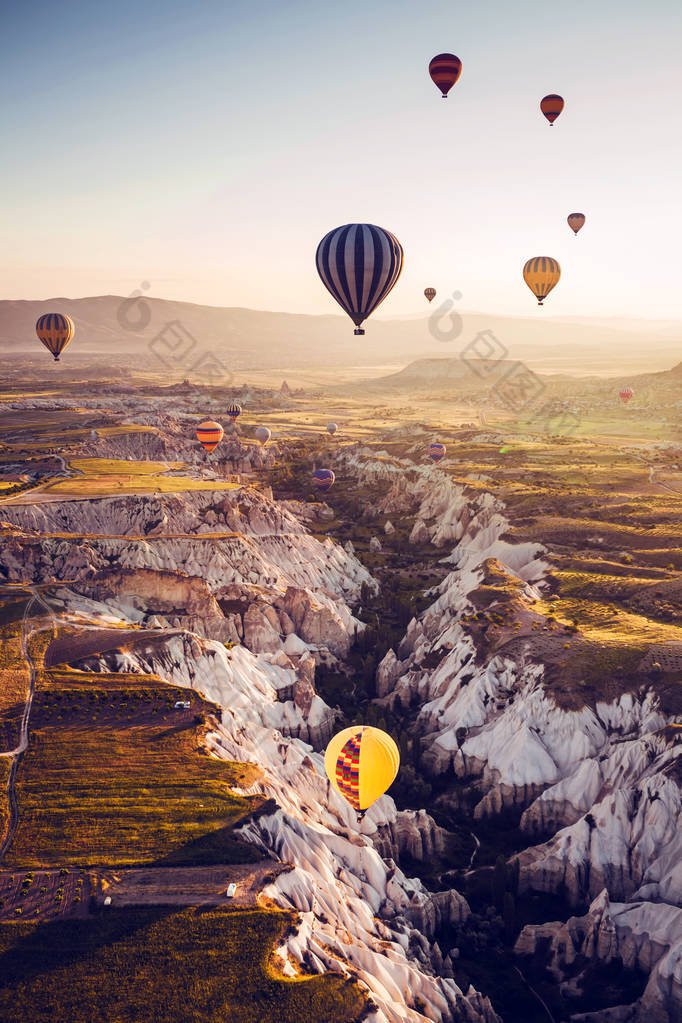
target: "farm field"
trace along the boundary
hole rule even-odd
[[[173,709],[179,690],[148,677],[132,676],[129,688],[121,688],[119,675],[110,688],[105,674],[92,675],[86,688],[82,674],[74,685],[65,683],[64,674],[47,672],[38,686],[33,713],[31,742],[16,776],[20,826],[5,859],[5,867],[38,868],[105,863],[116,865],[235,862],[260,858],[254,848],[237,843],[230,837],[233,826],[259,806],[259,799],[231,795],[231,787],[253,776],[253,768],[209,758],[203,751],[204,716],[210,709],[196,694],[187,694],[192,706],[187,712]]]
[[[313,1020],[328,1023],[359,1023],[366,1009],[366,999],[354,982],[332,975],[282,979],[273,966],[273,946],[294,918],[291,914],[261,910],[225,911],[187,910],[179,912],[163,908],[116,909],[109,906],[87,920],[60,920],[37,926],[18,924],[0,924],[0,1017],[4,1023],[55,1023],[55,1005],[59,1005],[60,1018],[72,1023],[153,1020],[157,1023],[300,1023]]]

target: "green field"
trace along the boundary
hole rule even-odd
[[[167,463],[144,460],[134,461],[129,461],[125,459],[112,459],[88,457],[70,459],[69,464],[73,469],[87,476],[116,475],[152,475],[169,471],[182,469],[186,463],[180,462],[171,462]]]
[[[281,979],[272,968],[272,949],[293,919],[290,914],[264,911],[219,912],[111,909],[86,920],[63,921],[41,925],[10,924],[0,926],[0,1017],[4,1023],[139,1023],[146,1020],[156,1023],[357,1023],[365,1013],[367,1001],[355,983],[334,975]]]
[[[107,473],[100,476],[82,477],[59,481],[50,485],[47,489],[50,494],[90,498],[115,496],[125,493],[178,493],[188,491],[223,491],[241,488],[241,484],[192,478],[137,475],[116,475]]]
[[[171,706],[183,693],[148,676],[132,676],[129,689],[120,688],[121,676],[113,676],[112,688],[107,688],[107,675],[80,675],[76,687],[65,686],[62,673],[41,682],[35,701],[30,746],[22,760],[17,779],[19,826],[4,865],[28,867],[75,865],[195,864],[248,861],[261,858],[253,846],[240,845],[231,836],[231,829],[261,803],[260,799],[232,795],[230,786],[247,784],[254,776],[254,768],[211,758],[202,751],[205,705],[194,695],[192,714],[179,721]]]

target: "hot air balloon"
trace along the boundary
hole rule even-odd
[[[441,443],[437,442],[430,444],[428,453],[431,460],[438,464],[444,457],[446,452],[445,446]]]
[[[335,480],[335,475],[333,471],[328,469],[316,469],[312,475],[312,483],[320,492],[326,492],[330,490]]]
[[[429,68],[429,73],[436,86],[441,90],[442,98],[446,99],[449,91],[459,79],[462,68],[462,62],[455,54],[443,53],[436,56],[430,61]]]
[[[562,96],[555,94],[548,94],[541,100],[540,107],[541,111],[552,126],[554,122],[563,110],[565,105]]]
[[[573,213],[568,216],[567,221],[576,236],[578,232],[584,224],[586,219],[584,214],[580,213]]]
[[[60,313],[48,313],[39,317],[36,326],[36,332],[39,339],[53,356],[55,361],[60,361],[59,356],[74,336],[75,326],[70,317]]]
[[[232,401],[228,406],[226,411],[229,418],[230,418],[234,424],[242,412],[242,409],[240,405]]]
[[[338,425],[333,422],[329,422],[326,427],[327,432],[332,436],[338,431]]]
[[[268,428],[261,426],[256,429],[255,434],[256,439],[264,446],[269,440],[271,436],[271,432]]]
[[[558,261],[551,257],[542,256],[533,258],[527,261],[523,269],[524,280],[538,300],[538,304],[542,306],[543,301],[559,281],[561,273],[561,269]]]
[[[207,452],[210,453],[215,449],[222,439],[224,435],[223,425],[211,420],[204,421],[197,427],[196,434],[198,440]]]
[[[626,387],[620,390],[619,395],[622,401],[626,404],[630,401],[634,394],[634,392],[631,387]]]
[[[430,303],[436,295],[436,289],[431,287],[427,287],[424,291],[425,296]]]
[[[403,249],[393,234],[372,224],[348,224],[330,231],[319,243],[316,254],[316,262],[318,273],[324,285],[356,325],[354,335],[365,335],[361,324],[389,294],[401,274],[403,263]]]
[[[356,725],[343,730],[332,738],[326,749],[324,759],[326,773],[332,785],[351,804],[361,820],[368,808],[387,791],[398,773],[400,762],[399,750],[394,740],[384,731],[370,726]]]

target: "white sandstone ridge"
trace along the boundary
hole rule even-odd
[[[23,505],[2,505],[2,520],[45,534],[55,532],[85,535],[130,536],[195,535],[203,533],[235,532],[260,537],[273,533],[299,535],[307,531],[291,510],[260,491],[243,486],[223,491],[194,491],[149,495],[136,495],[73,501],[69,500]]]
[[[354,555],[330,540],[318,541],[294,515],[295,501],[284,508],[259,491],[244,488],[219,494],[191,493],[149,499],[145,497],[66,502],[38,507],[6,508],[8,514],[26,530],[30,523],[43,530],[62,530],[61,537],[7,529],[0,547],[0,576],[10,581],[43,582],[48,579],[69,580],[87,597],[103,602],[142,626],[184,628],[223,642],[242,643],[255,653],[278,653],[297,662],[311,655],[319,662],[345,658],[357,632],[365,627],[352,614],[347,602],[358,601],[363,583],[374,590],[376,583]],[[124,536],[105,536],[105,531],[115,529]],[[106,616],[106,608],[98,608],[99,617]]]
[[[634,1004],[571,1016],[571,1021],[589,1023],[678,1023],[682,1001],[682,909],[656,902],[612,903],[604,889],[594,900],[585,916],[571,918],[565,923],[556,922],[523,927],[514,949],[521,956],[540,956],[568,1002],[589,989],[589,968],[594,962],[622,964],[626,969],[638,969],[649,976],[644,991]]]
[[[264,774],[254,789],[275,800],[277,809],[243,826],[242,836],[294,868],[265,889],[265,894],[284,907],[298,910],[303,921],[297,933],[288,937],[280,951],[284,970],[290,972],[289,957],[316,970],[350,970],[367,986],[376,1008],[369,1019],[377,1023],[500,1023],[488,1000],[471,988],[464,994],[451,977],[451,963],[429,939],[440,924],[463,922],[470,912],[465,899],[453,890],[431,894],[419,880],[406,878],[392,860],[384,861],[374,845],[373,838],[385,854],[427,852],[441,845],[442,833],[425,813],[399,812],[388,795],[377,802],[359,825],[352,807],[329,786],[321,756],[291,734],[311,732],[328,709],[316,695],[306,709],[294,700],[279,703],[280,694],[291,685],[292,672],[275,655],[254,653],[192,636],[177,636],[100,658],[87,667],[126,672],[154,673],[172,684],[192,688],[223,708],[221,725],[208,738],[215,755],[258,765]]]
[[[439,547],[456,544],[450,560],[460,568],[473,567],[490,557],[495,558],[524,580],[539,580],[548,566],[538,559],[546,550],[541,544],[511,544],[501,539],[509,527],[502,503],[489,492],[468,492],[435,466],[417,466],[406,460],[377,458],[373,452],[366,458],[362,452],[340,455],[347,471],[356,476],[364,486],[388,480],[393,484],[387,495],[373,506],[372,515],[414,514],[415,519],[410,538],[413,543],[431,543]]]
[[[531,848],[520,854],[521,874],[520,887],[544,891],[564,890],[574,905],[594,897],[605,887],[611,898],[628,901],[647,900],[670,903],[682,908],[682,794],[679,787],[682,747],[665,728],[661,734],[647,734],[612,747],[598,759],[586,760],[561,783],[546,790],[524,814],[526,827],[542,812],[542,802],[551,802],[557,805],[562,794],[564,816],[575,821],[562,829],[547,843]]]
[[[264,447],[253,438],[245,436],[227,424],[225,436],[214,452],[208,454],[196,440],[196,427],[202,420],[197,417],[164,415],[157,412],[147,417],[136,417],[135,421],[127,420],[127,432],[100,434],[96,433],[79,446],[78,453],[80,457],[85,456],[102,458],[164,461],[173,463],[180,462],[215,473],[248,473],[255,469],[272,468],[281,456],[280,448],[273,442]]]
[[[423,763],[437,774],[449,773],[471,781],[470,792],[479,794],[474,817],[492,815],[509,806],[526,807],[521,824],[530,836],[562,829],[551,841],[520,854],[522,889],[562,892],[576,905],[606,889],[611,897],[634,902],[633,915],[639,900],[682,907],[682,852],[677,734],[680,716],[662,713],[658,698],[645,679],[639,691],[575,710],[563,710],[544,688],[544,668],[533,648],[532,634],[514,646],[512,654],[480,655],[471,629],[463,626],[478,610],[471,598],[494,560],[495,571],[502,569],[519,581],[514,609],[520,628],[532,627],[532,602],[546,566],[538,557],[543,548],[529,544],[510,545],[499,539],[506,528],[502,507],[493,499],[477,499],[465,516],[460,509],[467,499],[447,482],[434,480],[422,495],[428,470],[420,470],[396,481],[377,514],[407,513],[411,491],[422,492],[417,522],[425,523],[414,540],[459,541],[449,560],[457,567],[437,587],[438,597],[420,618],[412,621],[397,652],[390,650],[377,671],[377,693],[388,702],[421,706],[416,727],[424,745]],[[370,462],[365,481],[389,478],[399,470],[385,462]],[[680,991],[667,986],[673,1013],[651,1018],[682,1019]],[[682,940],[672,934],[668,961],[678,965],[682,957]],[[641,942],[646,943],[646,914],[642,915]],[[651,963],[669,953],[659,948]],[[442,800],[459,800],[456,789]]]

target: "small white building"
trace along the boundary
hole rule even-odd
[[[191,704],[190,701],[177,701],[174,705],[174,709],[190,709]]]
[[[237,885],[233,882],[228,885],[226,892],[226,897],[231,898],[235,896],[237,889]]]

